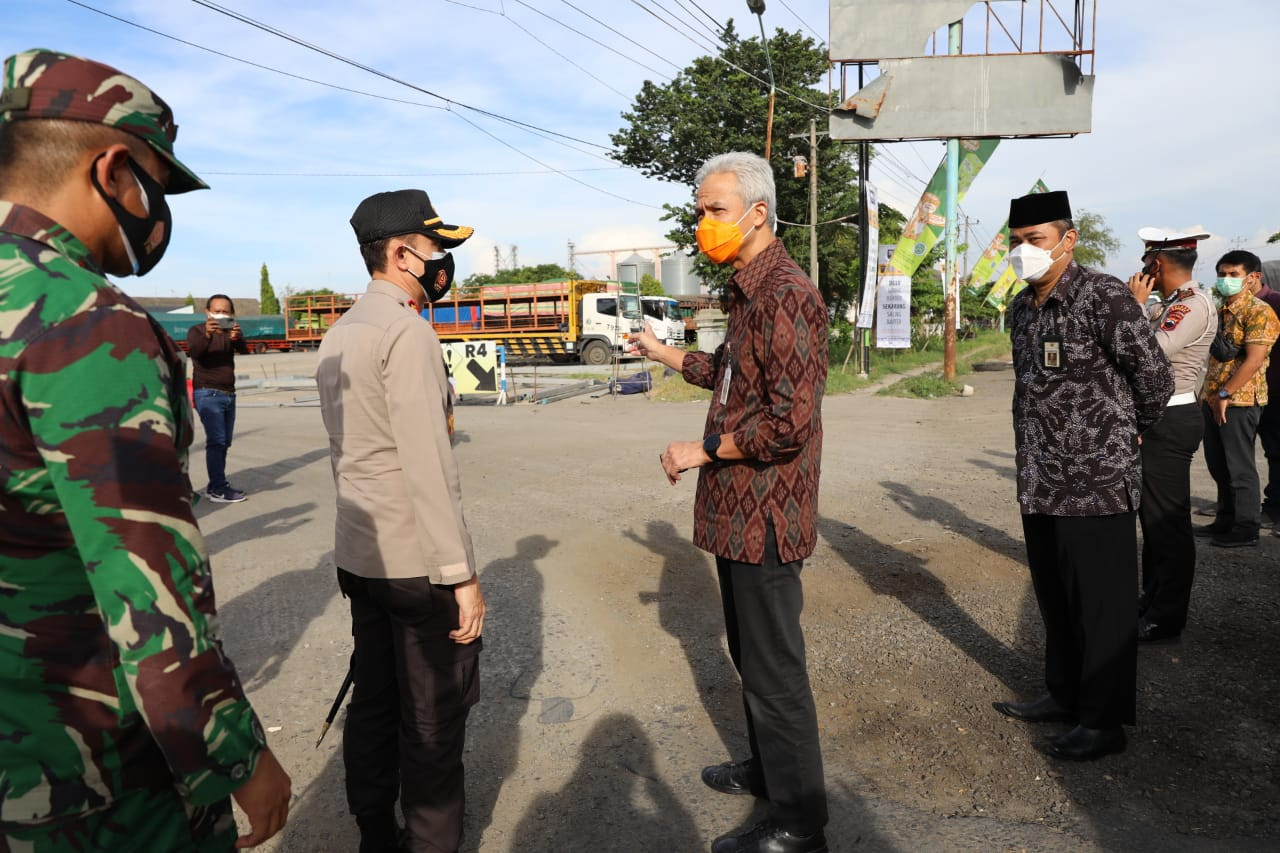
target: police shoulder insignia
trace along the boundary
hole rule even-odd
[[[1176,304],[1169,309],[1161,326],[1161,330],[1168,332],[1174,331],[1183,319],[1191,313],[1191,308],[1183,304]]]

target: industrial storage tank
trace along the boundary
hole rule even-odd
[[[701,294],[701,283],[694,273],[694,257],[682,251],[677,251],[664,256],[661,262],[661,283],[666,294],[670,296],[696,296]]]
[[[617,277],[619,281],[629,283],[638,284],[645,275],[655,276],[655,264],[638,253],[634,253],[617,264]]]

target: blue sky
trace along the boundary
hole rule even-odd
[[[327,50],[451,99],[583,140],[561,144],[473,113],[279,38],[187,0],[84,0],[94,8],[223,53],[382,98],[342,91],[255,68],[105,17],[66,0],[5,0],[4,54],[38,45],[100,59],[144,80],[173,106],[179,123],[178,155],[214,188],[174,198],[175,234],[164,262],[145,278],[119,281],[132,295],[257,295],[260,264],[268,263],[275,286],[360,291],[367,280],[347,220],[358,201],[372,192],[413,186],[427,189],[446,222],[473,225],[477,235],[456,252],[459,276],[493,270],[495,245],[508,265],[513,244],[521,264],[567,263],[570,239],[583,251],[661,245],[668,225],[660,220],[662,203],[687,200],[689,189],[647,178],[606,158],[604,150],[644,79],[660,81],[708,49],[709,33],[694,23],[696,7],[721,22],[734,17],[740,34],[759,33],[744,0],[611,0],[417,0],[413,2],[223,0],[225,6]],[[1201,280],[1213,278],[1209,263],[1238,240],[1266,258],[1280,258],[1280,245],[1263,246],[1266,236],[1280,229],[1274,162],[1278,84],[1273,68],[1280,4],[1258,0],[1212,5],[1186,0],[1099,0],[1097,75],[1092,133],[1068,140],[1006,140],[974,184],[963,207],[975,224],[973,259],[1006,214],[1009,197],[1023,193],[1037,177],[1070,193],[1074,206],[1101,213],[1126,247],[1109,261],[1108,270],[1125,278],[1135,268],[1140,226],[1202,227],[1216,236],[1202,249]],[[872,173],[885,199],[909,211],[942,154],[942,143],[890,143]],[[828,3],[815,0],[768,0],[765,27],[828,33]],[[577,264],[588,275],[608,275],[605,255],[588,255]]]

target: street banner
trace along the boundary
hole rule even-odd
[[[880,277],[877,288],[876,319],[876,347],[880,349],[902,349],[911,347],[911,317],[910,313],[911,293],[911,279],[909,275],[894,275]]]
[[[988,283],[996,269],[1004,259],[1008,251],[1009,228],[1007,218],[989,246],[971,270],[968,283],[969,288],[975,295],[981,291],[982,287]],[[1049,188],[1038,178],[1028,194],[1047,192]]]
[[[1004,303],[1006,299],[1006,295],[1017,280],[1011,266],[1006,266],[1003,272],[990,289],[985,301],[994,307]]]
[[[895,249],[890,265],[895,273],[912,276],[943,234],[946,226],[944,201],[946,184],[946,155],[925,188],[915,211]],[[988,160],[1000,141],[1000,139],[960,139],[961,154],[959,168],[957,206],[964,197],[969,187]]]
[[[856,323],[856,328],[872,328],[876,300],[879,246],[878,237],[878,204],[876,187],[868,181],[867,188],[867,208],[866,213],[868,224],[868,245],[866,253],[867,263],[864,278],[862,299]]]

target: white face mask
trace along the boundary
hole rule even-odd
[[[1011,250],[1008,255],[1009,262],[1017,278],[1032,283],[1039,283],[1052,266],[1054,261],[1051,253],[1063,244],[1065,234],[1052,249],[1047,250],[1029,243],[1023,243]]]

